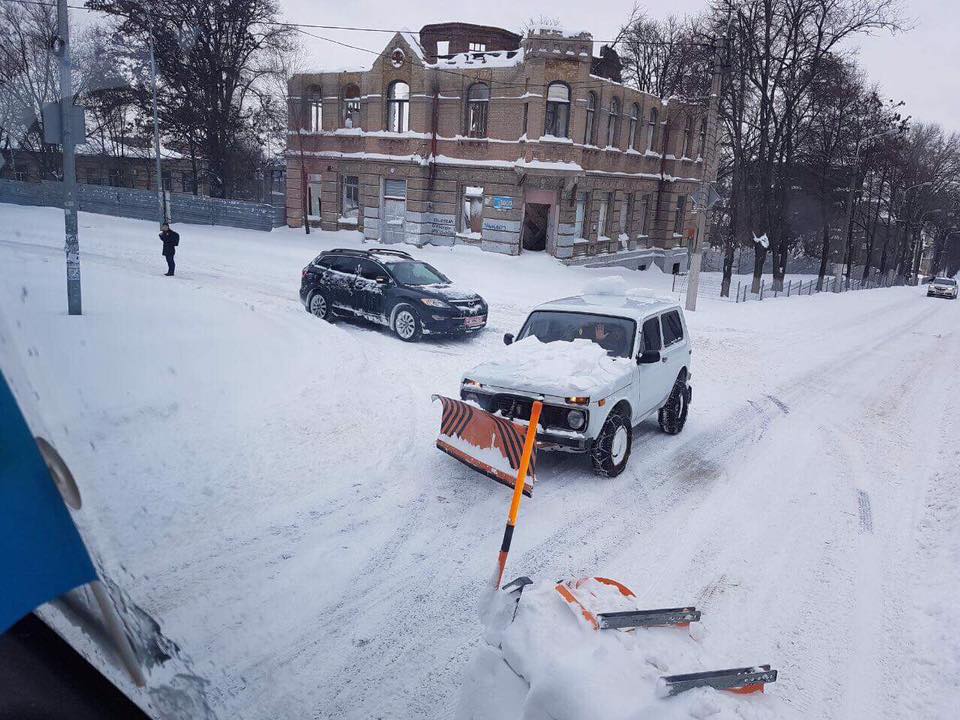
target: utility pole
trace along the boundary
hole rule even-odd
[[[157,79],[155,53],[154,28],[149,4],[144,4],[149,24],[149,45],[152,93],[153,138],[155,157],[159,213],[159,221],[161,225],[166,221],[165,200],[162,178],[162,172],[158,118],[157,85]]]
[[[67,0],[57,0],[58,35],[53,42],[53,49],[60,59],[60,101],[62,162],[63,203],[65,216],[65,245],[68,311],[69,315],[82,315],[80,261],[79,257],[78,218],[74,137],[73,136],[73,102]]]
[[[710,207],[707,201],[711,189],[716,179],[719,151],[718,134],[719,99],[722,79],[722,66],[726,37],[722,37],[719,41],[715,50],[710,93],[708,100],[705,148],[706,157],[703,158],[703,169],[700,187],[700,197],[704,204],[700,209],[696,234],[691,249],[685,307],[689,311],[695,311],[696,307],[703,248],[707,241],[709,230],[708,218]]]

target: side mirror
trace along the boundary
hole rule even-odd
[[[503,337],[503,341],[505,345],[509,345],[513,343],[514,339],[514,335],[510,333],[506,333]]]
[[[385,285],[389,283],[389,279],[385,276],[378,276],[375,278],[375,282],[380,285]]]
[[[659,351],[645,351],[637,357],[637,365],[659,363],[661,359],[661,355]]]

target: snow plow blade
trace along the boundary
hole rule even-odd
[[[440,433],[436,443],[438,449],[492,479],[511,488],[515,488],[528,427],[495,415],[462,401],[434,394],[431,399],[442,401],[442,413]],[[523,494],[531,498],[535,479],[535,449],[530,458],[526,479],[523,486]]]
[[[660,694],[665,697],[672,696],[697,687],[711,687],[715,689],[744,694],[764,691],[765,684],[775,682],[777,678],[777,671],[771,669],[770,665],[757,666],[665,676],[660,679]]]

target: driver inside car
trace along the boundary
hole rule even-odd
[[[623,345],[623,336],[622,329],[614,325],[609,327],[603,322],[598,322],[590,326],[580,328],[580,337],[584,339],[588,339],[598,344],[611,355],[618,354]]]

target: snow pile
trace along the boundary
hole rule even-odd
[[[583,295],[606,296],[625,296],[628,290],[628,286],[625,277],[614,275],[590,279],[585,285],[582,291]]]
[[[628,359],[610,357],[601,346],[588,340],[579,339],[569,342],[560,341],[544,343],[532,336],[518,341],[498,352],[498,357],[479,364],[465,375],[484,384],[561,396],[595,392],[620,379],[628,373],[634,364]]]
[[[701,687],[670,698],[660,697],[659,678],[664,675],[746,665],[743,659],[710,653],[710,640],[694,622],[689,630],[673,627],[639,629],[635,631],[595,631],[560,598],[552,582],[540,581],[525,588],[513,622],[514,602],[505,592],[483,606],[484,639],[467,668],[455,717],[459,720],[509,719],[538,720],[549,718],[556,720],[686,720],[690,718],[734,719],[799,717],[780,699],[774,684],[766,694],[739,695]],[[638,609],[635,603],[610,587],[609,592],[599,595],[604,610]]]

